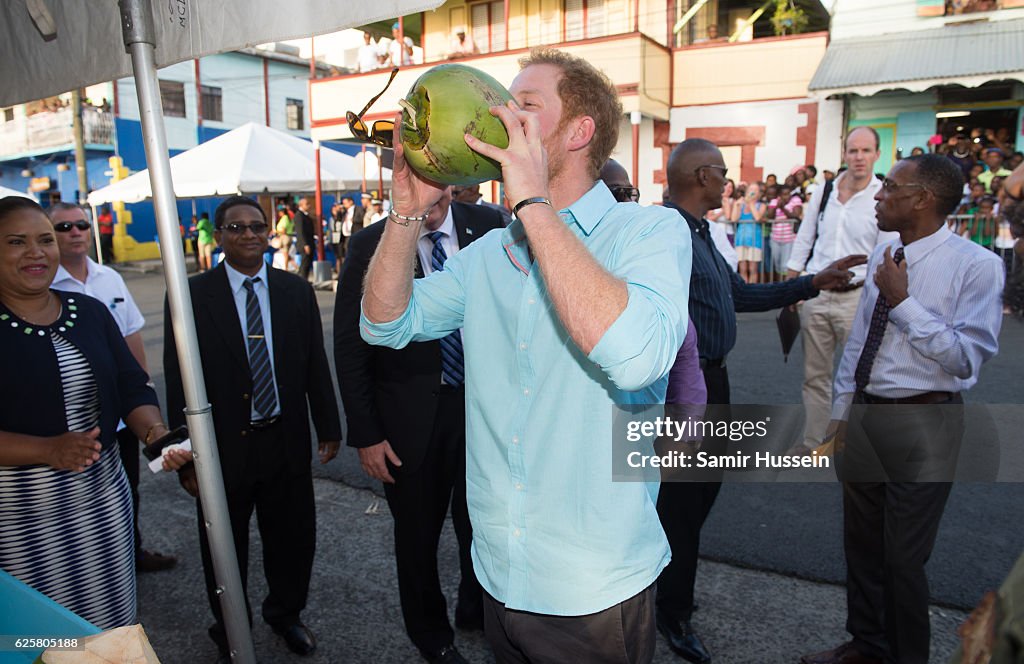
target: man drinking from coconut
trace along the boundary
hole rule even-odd
[[[399,348],[413,341],[440,338],[461,327],[464,352],[467,435],[467,499],[473,527],[473,564],[484,591],[485,631],[498,662],[563,661],[650,663],[655,649],[654,582],[671,555],[656,512],[657,484],[611,481],[613,414],[616,405],[664,403],[668,373],[686,333],[691,254],[689,235],[678,233],[678,218],[671,210],[618,203],[597,174],[616,144],[623,111],[612,82],[586,61],[556,50],[538,49],[520,62],[521,71],[508,89],[515,101],[489,109],[506,127],[510,143],[503,149],[466,135],[467,146],[500,164],[506,194],[517,219],[507,228],[493,231],[448,259],[443,269],[414,282],[413,269],[422,222],[446,188],[413,172],[395,133],[394,206],[368,273],[362,303],[361,331],[368,343]]]

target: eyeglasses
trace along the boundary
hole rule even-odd
[[[54,224],[54,231],[61,233],[71,232],[72,228],[76,228],[80,231],[88,231],[91,227],[91,223],[82,219],[81,221],[69,222],[61,222]]]
[[[724,179],[727,175],[728,171],[727,167],[720,165],[710,164],[705,165],[701,165],[694,169],[694,173],[695,175],[699,174],[700,169],[705,168],[717,169],[721,171],[721,174]]]
[[[234,235],[242,235],[249,229],[254,235],[261,235],[266,233],[269,227],[267,223],[260,222],[250,224],[230,223],[222,225],[221,230],[225,230]]]
[[[615,186],[609,188],[614,198],[619,202],[639,202],[640,193],[638,188],[627,186]]]
[[[370,143],[387,148],[392,148],[394,120],[377,120],[369,127],[363,122],[362,117],[369,109],[386,91],[390,86],[399,70],[396,66],[392,71],[389,79],[383,90],[371,99],[358,114],[347,112],[346,117],[351,132],[359,141]]]
[[[898,183],[887,178],[882,183],[883,190],[889,194],[897,193],[902,188],[916,187],[932,193],[930,189],[925,185],[918,183]]]

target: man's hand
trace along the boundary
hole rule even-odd
[[[178,471],[178,477],[180,485],[193,497],[198,497],[199,493],[199,489],[195,466],[193,465],[188,465]]]
[[[788,269],[786,273],[786,280],[792,279],[800,276],[801,272],[797,270]]]
[[[401,144],[402,113],[395,116],[393,139],[394,150],[392,184],[392,208],[396,213],[408,216],[424,216],[440,199],[447,186],[427,180],[414,171],[404,158],[404,150]]]
[[[988,664],[991,660],[998,617],[995,605],[997,597],[995,592],[989,591],[983,597],[964,623],[958,627],[957,634],[961,639],[963,654],[962,663],[967,664]]]
[[[58,470],[70,470],[76,472],[82,472],[100,458],[101,445],[97,440],[100,434],[100,427],[95,427],[87,432],[69,432],[48,439],[50,447],[46,456],[46,464]]]
[[[831,420],[827,428],[823,441],[823,446],[831,442],[833,446],[832,454],[841,454],[845,450],[848,424],[847,420]]]
[[[311,248],[308,244],[303,246],[303,253],[307,255],[309,255],[313,252]]]
[[[850,268],[867,263],[867,255],[850,255],[833,262],[813,277],[812,284],[817,290],[842,290],[849,287],[853,273]]]
[[[513,100],[505,106],[492,106],[489,112],[501,120],[509,134],[509,145],[505,150],[484,142],[469,134],[464,135],[467,145],[475,151],[501,164],[506,197],[514,205],[530,197],[549,197],[547,154],[542,141],[539,116],[535,113],[522,110]]]
[[[163,455],[162,468],[166,472],[179,470],[193,460],[193,455],[191,451],[180,449],[169,450]]]
[[[875,274],[874,279],[879,290],[891,307],[895,307],[908,297],[908,280],[907,263],[904,259],[898,266],[891,255],[890,248],[886,247],[884,257]]]
[[[402,463],[386,439],[377,444],[358,449],[359,458],[364,471],[369,477],[393,484],[395,481],[388,470],[386,461],[390,461],[395,467],[400,467]]]
[[[320,441],[318,447],[319,456],[321,464],[326,464],[337,456],[340,446],[340,441],[335,440],[333,441]]]

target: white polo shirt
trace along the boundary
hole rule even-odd
[[[102,302],[113,316],[122,334],[126,337],[139,331],[145,326],[145,320],[127,288],[123,278],[114,270],[87,258],[87,275],[84,283],[74,278],[61,264],[58,268],[51,288],[88,295]]]

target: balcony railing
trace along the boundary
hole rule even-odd
[[[20,117],[0,125],[0,156],[8,156],[40,151],[49,148],[63,148],[73,143],[73,124],[72,109],[68,107],[57,110],[37,113],[27,117]],[[113,143],[113,117],[110,112],[87,106],[83,111],[83,125],[84,143],[109,145]]]

